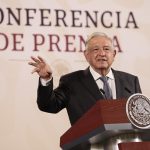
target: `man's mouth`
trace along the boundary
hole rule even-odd
[[[101,58],[96,60],[103,62],[107,61],[107,59],[105,58]]]

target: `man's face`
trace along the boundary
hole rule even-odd
[[[113,48],[111,41],[105,37],[95,36],[97,37],[92,38],[88,43],[88,48],[84,53],[84,54],[86,58],[86,59],[93,68],[94,69],[97,71],[103,70],[108,71],[110,68],[114,60],[115,54],[116,56],[116,52]]]

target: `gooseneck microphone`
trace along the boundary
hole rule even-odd
[[[102,89],[100,89],[100,91],[104,99],[106,99],[105,91]]]
[[[132,93],[131,90],[126,87],[125,86],[125,90],[129,93],[131,94]]]

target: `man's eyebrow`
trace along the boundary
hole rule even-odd
[[[108,45],[104,46],[102,47],[112,47]]]

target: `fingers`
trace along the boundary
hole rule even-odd
[[[31,56],[31,60],[32,58],[33,62],[28,62],[28,64],[34,66],[35,67],[31,73],[32,73],[32,74],[36,72],[39,73],[40,70],[39,65],[41,62],[42,58],[41,57],[39,58],[38,56],[38,58]],[[43,64],[43,61],[42,62]]]
[[[37,63],[29,62],[28,64],[33,66],[36,67],[37,65]]]
[[[49,79],[51,77],[52,73],[50,66],[49,66],[43,58],[39,56],[35,57],[31,56],[32,61],[28,62],[28,64],[34,66],[35,67],[31,73],[32,73],[32,74],[36,72],[36,74],[37,72],[39,76],[44,79]]]
[[[38,58],[31,56],[31,58],[34,62],[38,64],[41,63],[46,63],[44,59],[42,57],[38,56],[36,57]]]
[[[41,63],[46,64],[45,60],[41,57],[40,56],[36,57],[38,58],[31,56],[31,59],[35,62],[29,62],[28,64],[33,66],[36,67]]]
[[[31,71],[32,74],[36,72],[38,73],[40,71],[39,68],[34,68],[32,72]]]
[[[45,63],[45,61],[42,57],[38,56],[38,57],[40,61]]]
[[[39,63],[40,63],[40,60],[35,57],[31,56],[31,58],[34,62]]]

